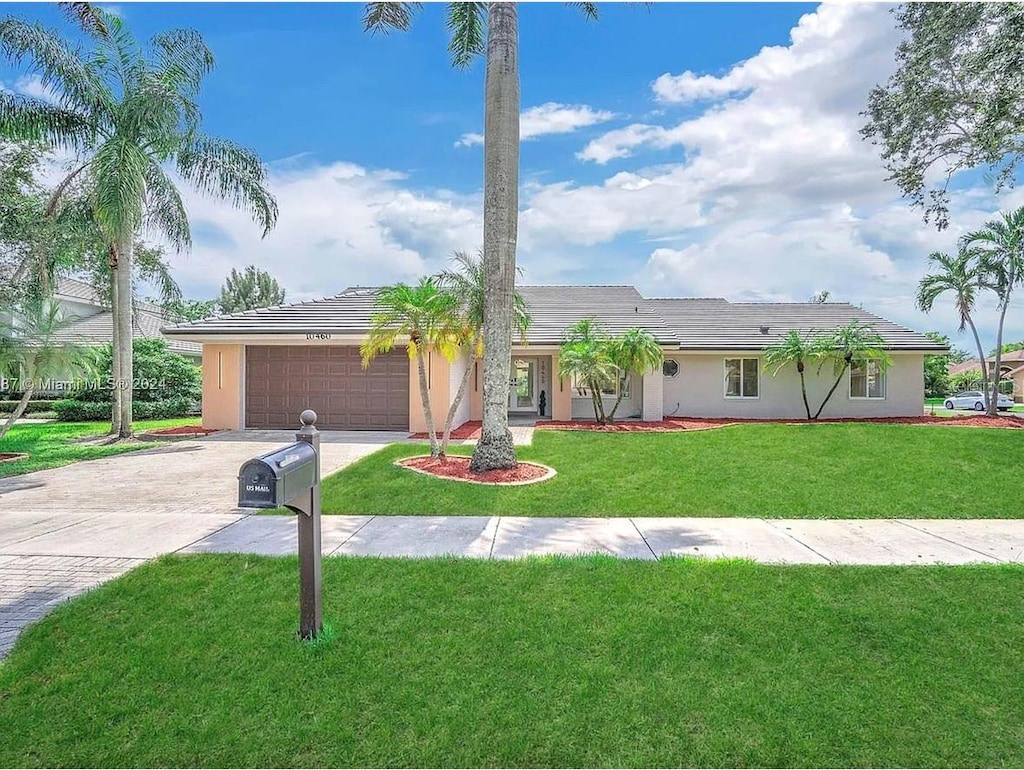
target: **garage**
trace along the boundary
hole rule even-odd
[[[245,424],[250,428],[289,429],[298,427],[298,415],[306,408],[312,408],[318,415],[317,428],[328,430],[409,430],[409,360],[404,350],[378,355],[367,369],[363,369],[358,348],[353,346],[247,345],[245,349]]]

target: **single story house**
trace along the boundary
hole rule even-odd
[[[1001,386],[1001,390],[1012,396],[1014,400],[1019,403],[1024,402],[1024,350],[1003,353],[1001,357],[1000,372],[1000,380],[1004,382],[1012,382],[1012,386]],[[980,379],[981,365],[978,359],[970,359],[958,364],[950,364],[948,371],[951,376],[968,372],[978,372],[980,388]],[[995,360],[992,356],[987,358],[989,376],[991,377],[995,369]]]
[[[590,397],[558,375],[558,353],[564,330],[578,319],[595,318],[613,335],[638,326],[650,331],[666,356],[662,369],[624,379],[625,393],[617,416],[659,420],[669,416],[764,418],[804,418],[797,371],[791,366],[774,376],[764,367],[764,350],[792,329],[828,331],[857,320],[870,325],[884,340],[893,364],[883,373],[874,368],[847,372],[822,417],[918,416],[923,412],[923,356],[948,350],[924,336],[847,303],[734,303],[718,298],[644,298],[633,286],[520,286],[533,320],[525,344],[513,344],[509,415],[572,419],[592,416]],[[417,374],[403,347],[376,358],[366,370],[362,366],[358,347],[367,337],[378,289],[354,287],[328,298],[225,315],[164,328],[167,337],[202,344],[204,428],[293,428],[302,409],[314,408],[324,429],[424,430]],[[442,420],[469,362],[468,355],[451,363],[438,353],[428,353],[428,383],[432,407]],[[482,365],[477,361],[456,424],[482,417]],[[819,403],[835,379],[830,364],[821,372],[808,368],[808,396]],[[602,394],[611,404],[618,395],[614,387]]]
[[[97,346],[110,343],[113,335],[113,317],[110,308],[105,305],[97,289],[89,283],[69,277],[59,278],[55,287],[53,299],[70,322],[57,336],[57,340],[84,346]],[[185,356],[197,364],[201,361],[202,350],[200,344],[162,335],[161,328],[173,320],[161,307],[137,299],[133,316],[133,335],[134,339],[164,338],[170,350]]]

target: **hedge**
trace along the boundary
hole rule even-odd
[[[24,414],[29,415],[34,413],[51,412],[56,401],[52,400],[30,400],[25,410]],[[0,414],[12,414],[20,400],[0,400]]]
[[[70,399],[52,402],[52,409],[57,415],[58,420],[64,422],[78,422],[107,421],[111,419],[112,407],[111,403],[91,402]],[[133,403],[133,419],[162,419],[197,415],[199,411],[195,400],[179,397],[159,401],[143,402],[137,401]]]

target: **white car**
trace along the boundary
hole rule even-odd
[[[944,403],[945,408],[950,410],[957,409],[973,409],[977,411],[985,411],[986,405],[986,399],[984,394],[980,391],[968,391],[959,393],[954,396],[947,397]],[[1013,400],[1004,394],[999,394],[997,401],[997,409],[1002,410],[1010,410],[1014,405]]]

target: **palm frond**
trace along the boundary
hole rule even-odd
[[[462,68],[467,67],[475,57],[483,54],[486,49],[486,35],[484,19],[486,14],[486,2],[455,2],[448,5],[447,26],[451,35],[448,50],[454,66]]]
[[[567,5],[578,10],[589,20],[597,20],[599,17],[598,3],[588,2],[569,2]]]
[[[153,36],[151,41],[159,71],[174,91],[193,97],[198,95],[203,78],[212,71],[215,64],[213,54],[197,31],[189,29],[176,29]]]
[[[180,301],[182,297],[181,289],[174,278],[170,266],[165,259],[163,249],[158,246],[154,246],[140,242],[136,242],[134,252],[135,277],[156,286],[161,304],[165,305]]]
[[[108,243],[118,243],[133,237],[143,223],[144,214],[145,183],[150,161],[142,149],[127,138],[117,138],[103,144],[97,149],[91,169],[93,204],[96,215],[96,220]]]
[[[411,26],[413,16],[422,8],[422,2],[371,2],[365,4],[362,20],[364,29],[373,33],[387,34],[392,31],[408,31]]]
[[[173,248],[179,251],[188,251],[192,244],[190,225],[187,212],[177,188],[158,163],[149,163],[145,177],[146,187],[145,216],[143,222],[144,227],[151,232],[163,236]]]
[[[0,50],[16,67],[26,62],[33,72],[38,75],[42,86],[53,91],[64,109],[90,116],[96,121],[108,115],[115,100],[104,81],[82,56],[78,48],[38,23],[33,24],[9,17],[0,22]]]
[[[278,212],[276,200],[265,185],[266,171],[257,154],[249,149],[225,140],[197,134],[189,138],[177,154],[175,159],[178,172],[199,191],[226,201],[238,208],[248,211],[266,236],[276,223]]]
[[[0,132],[5,138],[17,141],[44,141],[56,148],[78,152],[90,142],[93,132],[93,125],[80,114],[31,97],[0,91]]]
[[[75,2],[57,2],[58,6],[68,20],[79,27],[85,33],[95,37],[104,37],[108,35],[107,13],[90,2],[73,1]]]

